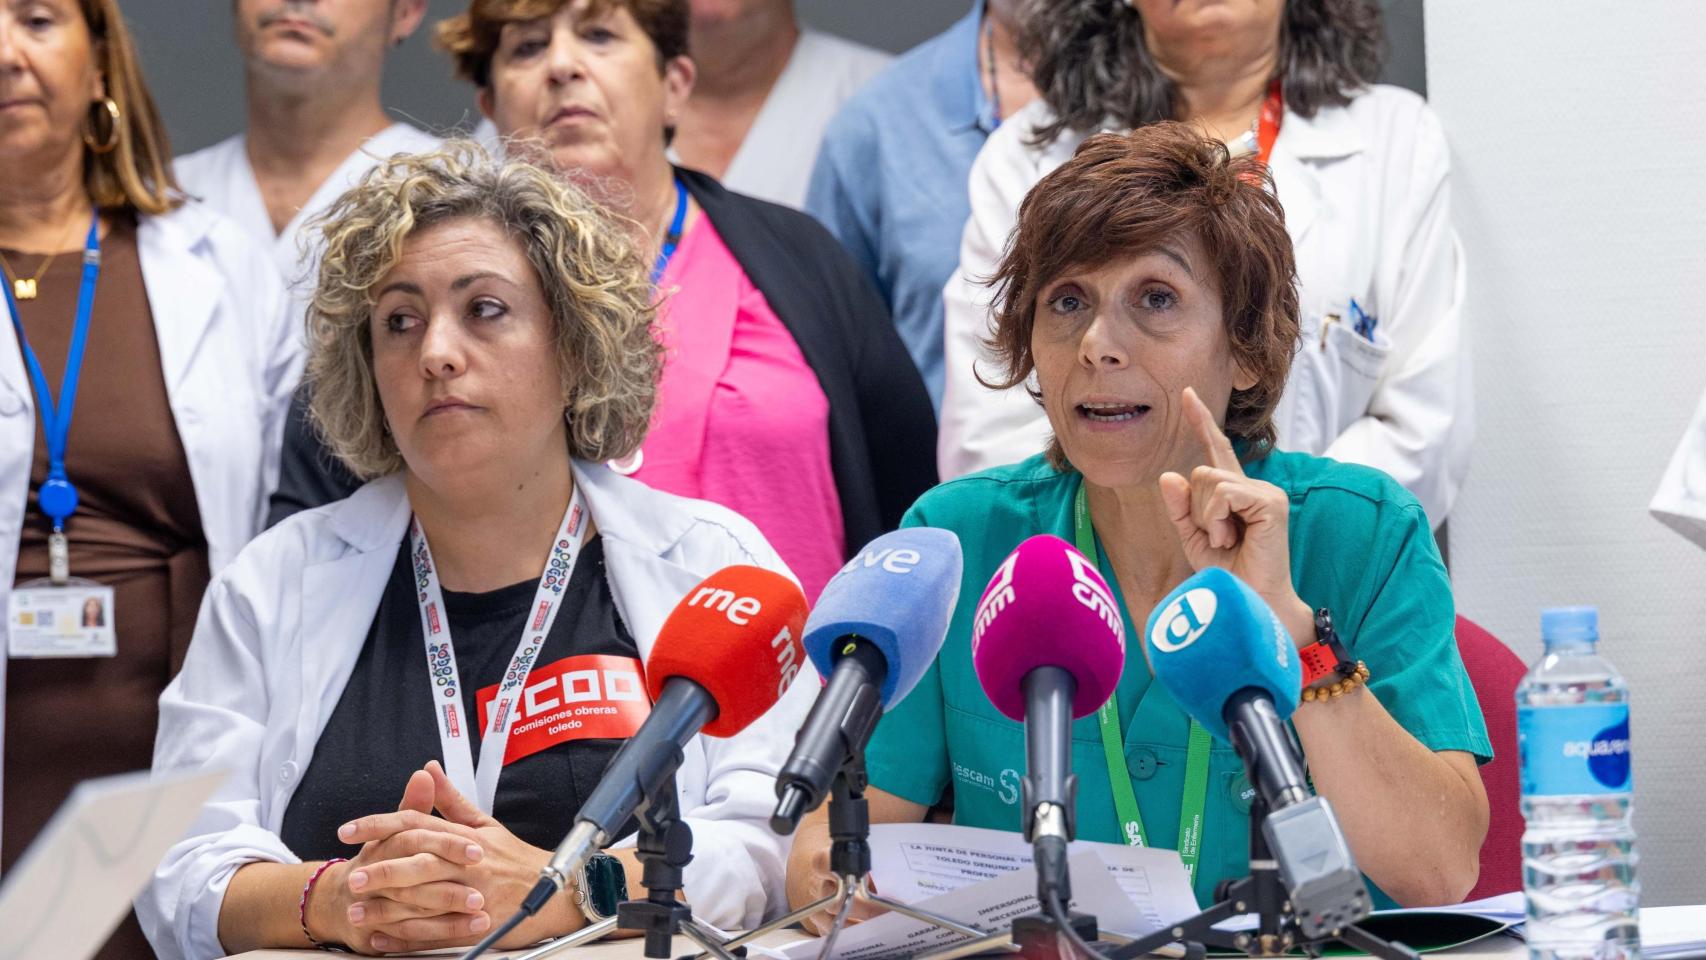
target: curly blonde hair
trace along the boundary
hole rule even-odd
[[[399,262],[406,239],[423,228],[465,217],[487,219],[521,243],[541,285],[551,314],[572,456],[597,461],[627,456],[643,442],[654,406],[663,353],[651,327],[655,311],[648,269],[628,230],[573,186],[528,162],[493,160],[477,143],[453,140],[436,153],[394,156],[376,166],[315,221],[325,245],[307,318],[309,352],[307,373],[312,421],[329,448],[362,480],[394,472],[404,463],[385,421],[373,368],[371,311],[378,282]]]

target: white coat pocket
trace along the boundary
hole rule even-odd
[[[1377,326],[1371,339],[1356,332],[1349,323],[1330,314],[1326,322],[1319,321],[1306,325],[1302,344],[1294,363],[1303,369],[1295,369],[1287,389],[1296,393],[1291,434],[1290,449],[1316,453],[1324,451],[1351,423],[1366,415],[1372,396],[1384,373],[1393,348],[1391,342]]]

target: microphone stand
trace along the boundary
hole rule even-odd
[[[1388,942],[1353,924],[1345,924],[1312,937],[1306,933],[1299,920],[1262,827],[1270,811],[1259,794],[1250,809],[1250,875],[1237,880],[1222,880],[1216,892],[1216,903],[1198,914],[1105,954],[1105,960],[1132,960],[1172,943],[1184,944],[1186,960],[1202,960],[1208,947],[1237,952],[1256,958],[1280,957],[1294,948],[1316,957],[1329,942],[1338,941],[1382,960],[1420,960],[1417,952],[1400,943]],[[1258,925],[1254,931],[1215,930],[1214,925],[1249,912],[1258,915]]]
[[[644,900],[628,900],[620,904],[616,915],[523,954],[519,960],[541,960],[577,945],[603,936],[613,929],[638,930],[644,934],[644,957],[666,960],[672,956],[673,937],[680,932],[703,948],[700,956],[711,956],[723,960],[738,960],[727,948],[736,944],[723,942],[724,934],[693,918],[690,907],[676,896],[683,886],[683,869],[692,859],[692,829],[680,819],[673,771],[659,783],[644,792],[645,800],[636,814],[640,827],[636,847],[642,866],[642,882],[648,892]]]
[[[828,957],[855,899],[879,906],[967,937],[982,938],[982,931],[950,919],[880,895],[870,888],[871,853],[868,840],[870,824],[865,794],[868,778],[863,758],[856,755],[843,764],[832,782],[828,816],[831,836],[831,866],[837,878],[837,887],[833,893],[777,919],[727,941],[723,947],[737,948],[761,936],[790,926],[826,907],[836,910],[836,919],[824,941],[819,956]],[[709,953],[708,949],[693,959],[702,960]]]
[[[1076,960],[1077,953],[1101,937],[1121,944],[1129,942],[1129,938],[1099,931],[1096,917],[1071,910],[1070,877],[1062,869],[1054,876],[1054,867],[1038,863],[1038,911],[1014,917],[1007,930],[977,936],[971,940],[919,954],[915,960],[953,960],[993,951],[1015,952],[1026,958],[1041,958],[1045,960]],[[1053,827],[1052,834],[1059,836],[1071,836],[1070,821],[1064,809],[1052,803],[1043,803],[1034,815],[1038,821]],[[1078,940],[1080,950],[1063,946],[1063,939]],[[1052,904],[1058,905],[1058,912],[1050,908]]]

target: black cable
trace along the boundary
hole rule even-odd
[[[1091,960],[1106,960],[1105,956],[1080,936],[1070,921],[1068,913],[1057,892],[1051,892],[1045,905],[1049,916],[1060,928],[1074,948]]]
[[[476,960],[527,919],[535,915],[550,899],[559,890],[550,879],[541,878],[522,903],[516,912],[463,955],[459,960]]]

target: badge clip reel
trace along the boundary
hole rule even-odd
[[[68,542],[63,525],[76,508],[78,499],[75,488],[64,476],[50,476],[37,493],[41,512],[54,520],[54,528],[49,537],[49,577],[34,579],[18,584],[7,597],[8,654],[15,658],[62,658],[116,655],[116,634],[113,622],[114,592],[111,586],[70,575]]]

